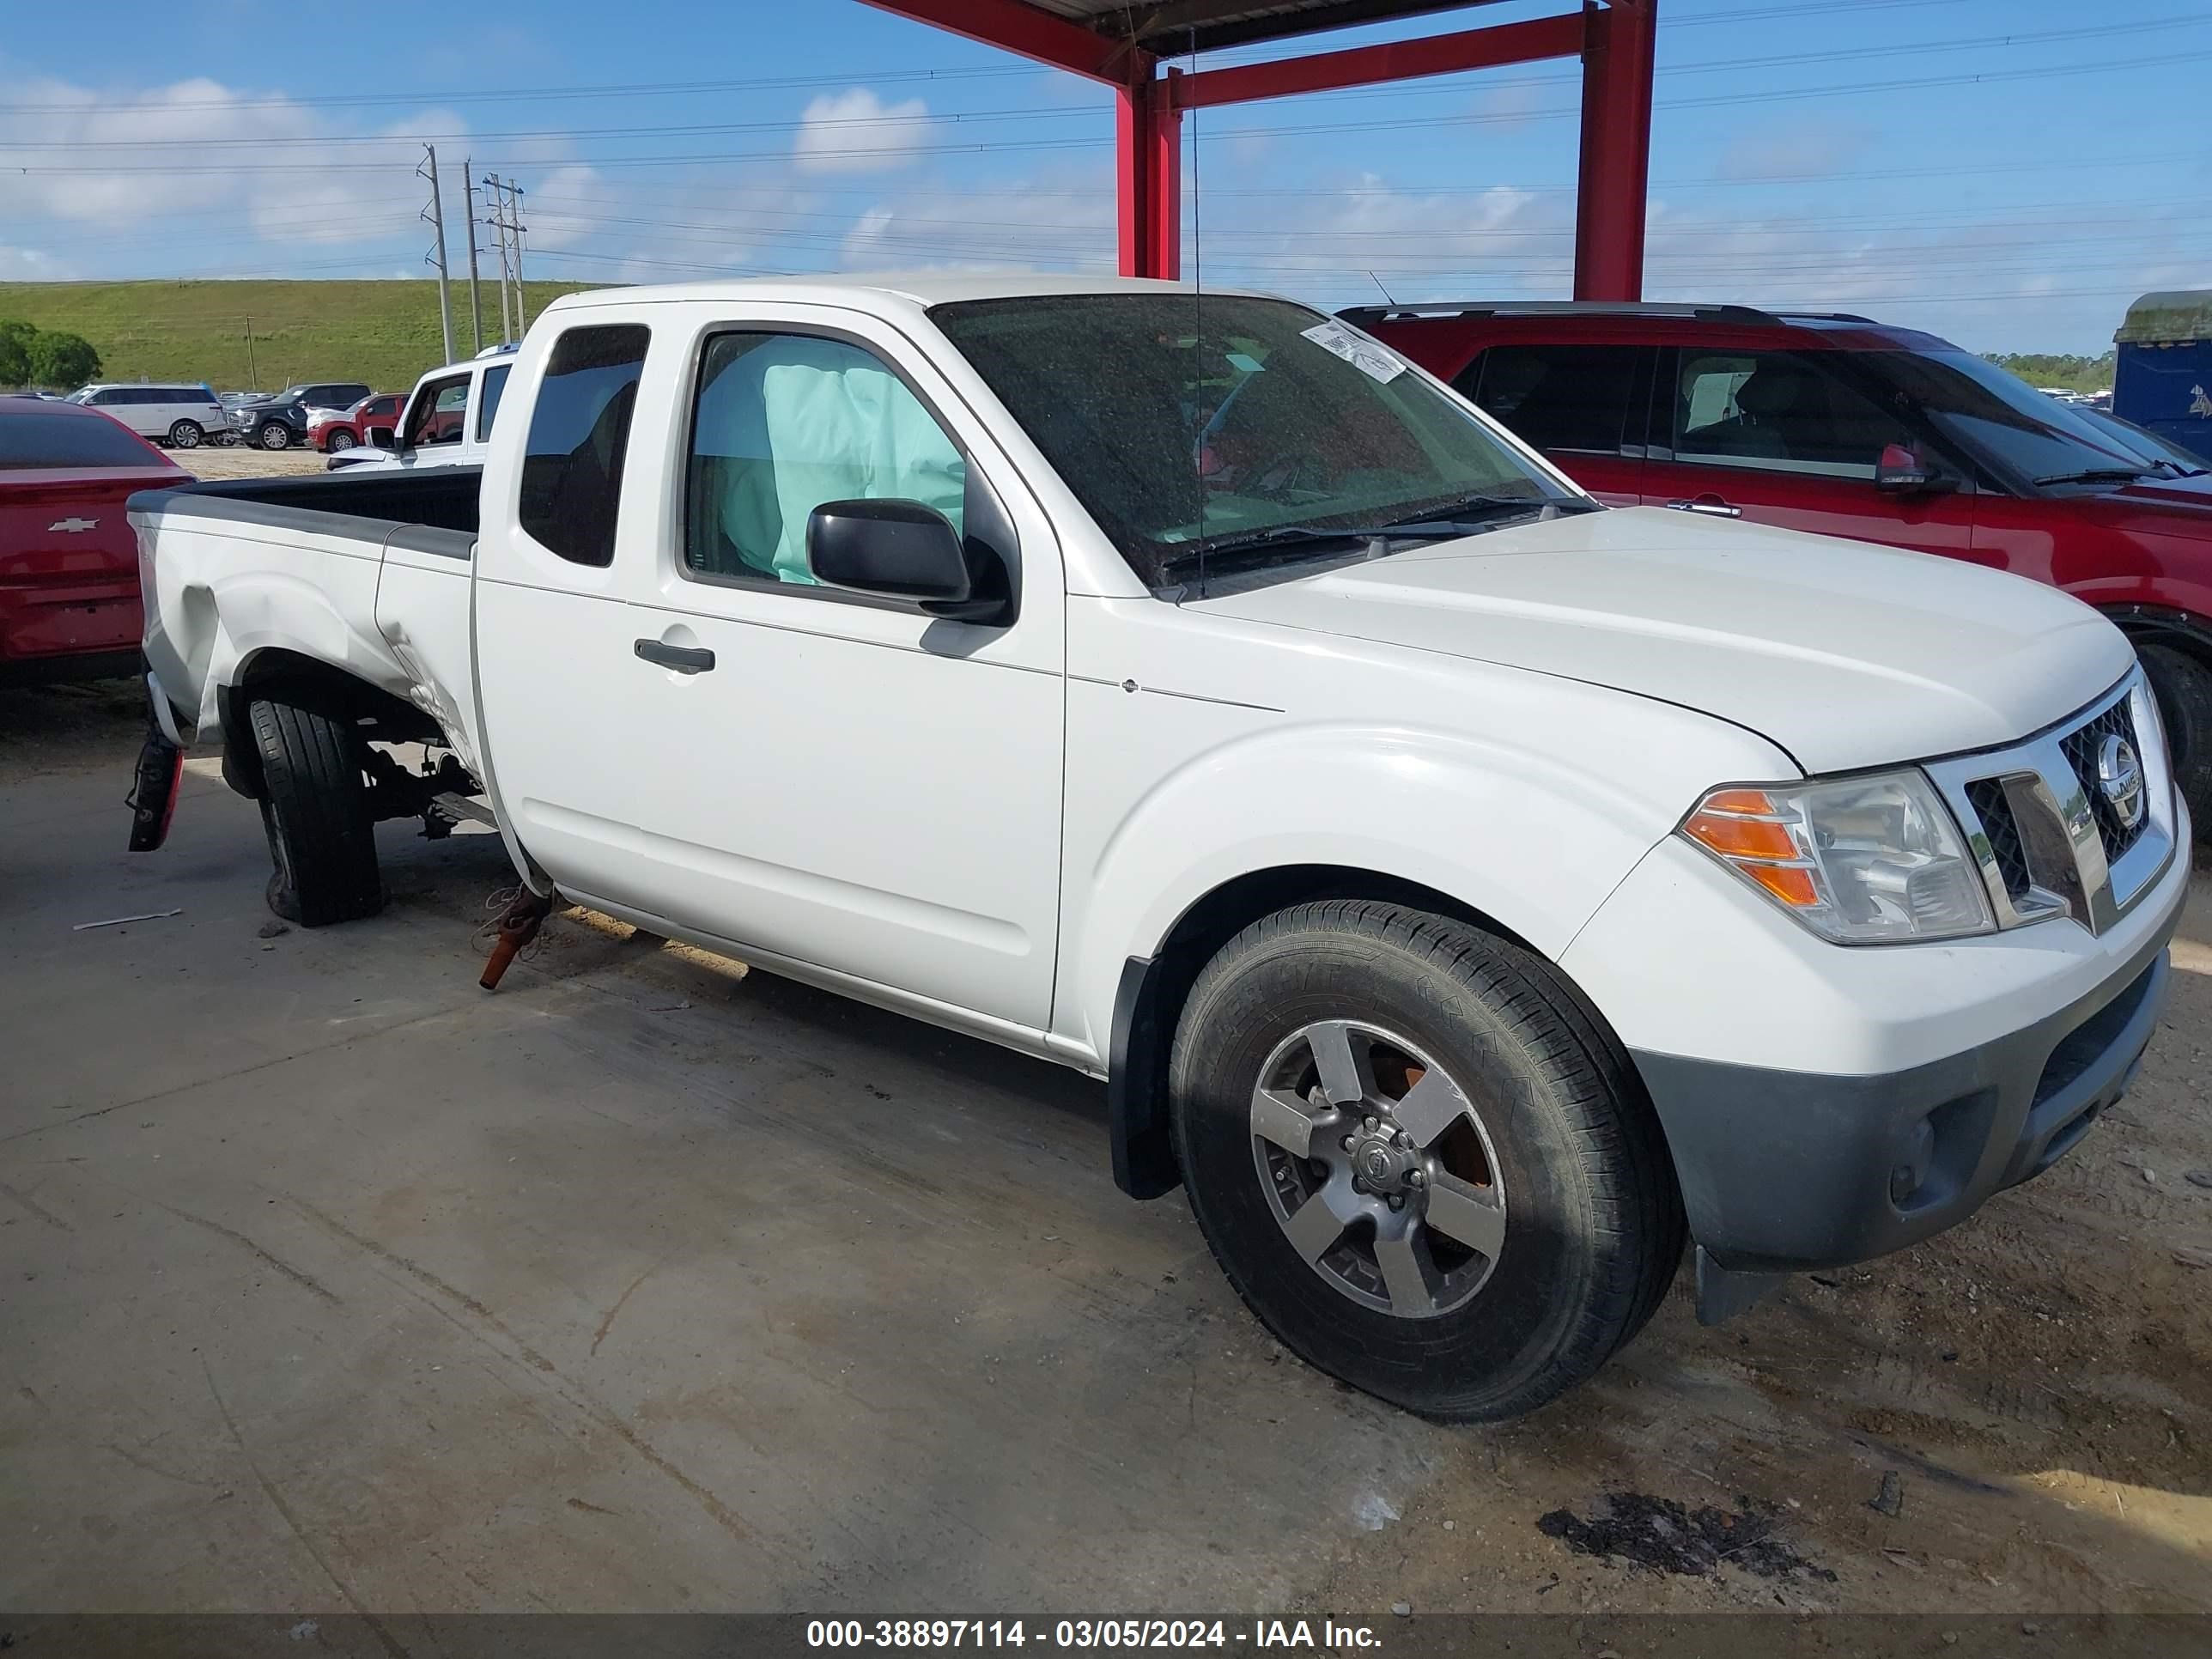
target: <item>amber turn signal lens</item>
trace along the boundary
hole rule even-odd
[[[1760,790],[1735,788],[1717,790],[1708,795],[1701,805],[1701,811],[1744,815],[1779,816],[1779,810],[1771,796]]]
[[[1810,907],[1819,902],[1819,894],[1810,872],[1807,868],[1769,864],[1745,863],[1737,866],[1784,902],[1795,907]]]
[[[1787,860],[1796,859],[1798,853],[1787,824],[1765,819],[1730,816],[1713,811],[1710,805],[1692,816],[1684,826],[1686,833],[1722,857]]]

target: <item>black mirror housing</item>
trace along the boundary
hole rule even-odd
[[[805,549],[809,570],[823,585],[912,603],[933,614],[959,620],[986,622],[998,619],[1007,607],[1003,580],[994,580],[995,562],[985,549],[963,540],[945,514],[919,501],[902,498],[826,501],[811,511],[806,529]]]

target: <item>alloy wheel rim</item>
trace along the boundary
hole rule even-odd
[[[1262,1066],[1249,1103],[1255,1164],[1272,1212],[1297,1255],[1332,1288],[1358,1304],[1401,1319],[1430,1319],[1460,1309],[1481,1291],[1493,1271],[1507,1231],[1506,1194],[1493,1146],[1474,1103],[1456,1080],[1408,1038],[1368,1021],[1325,1020],[1303,1025],[1278,1045]]]

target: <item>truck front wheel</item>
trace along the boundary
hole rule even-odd
[[[1669,1285],[1686,1237],[1683,1210],[1662,1133],[1626,1054],[1559,974],[1542,959],[1463,923],[1386,903],[1334,900],[1264,917],[1232,939],[1199,976],[1180,1020],[1170,1067],[1173,1132],[1192,1209],[1223,1271],[1261,1320],[1291,1350],[1340,1379],[1413,1411],[1453,1420],[1499,1419],[1533,1410],[1585,1379],[1643,1327]]]
[[[383,896],[364,772],[364,744],[353,726],[328,714],[281,700],[257,699],[250,705],[250,721],[262,769],[261,811],[274,866],[267,891],[268,903],[278,916],[308,928],[372,916],[381,908]]]

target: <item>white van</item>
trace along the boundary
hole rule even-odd
[[[179,448],[193,448],[211,438],[227,441],[234,430],[228,414],[211,388],[204,384],[91,385],[71,395],[69,401],[102,410],[140,435]]]

